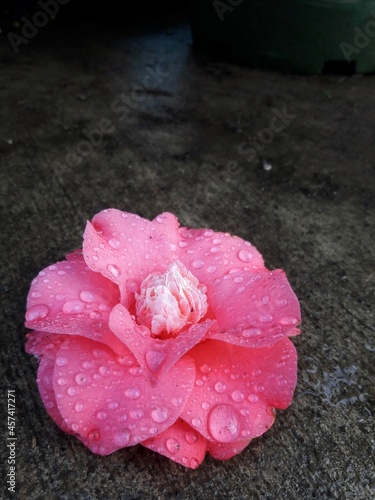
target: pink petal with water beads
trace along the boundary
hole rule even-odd
[[[285,338],[273,345],[255,349],[244,348],[217,341],[207,340],[194,347],[188,354],[196,361],[197,373],[194,389],[181,417],[211,442],[230,443],[245,440],[249,440],[262,434],[271,426],[274,420],[274,408],[286,408],[291,402],[296,382],[296,351],[291,341]]]
[[[296,334],[296,325],[300,323],[301,316],[299,303],[283,271],[279,270],[272,271],[261,270],[255,273],[241,271],[228,274],[217,280],[215,285],[207,291],[209,305],[218,323],[218,332],[212,333],[211,338],[246,347],[259,347],[275,343],[283,337]]]
[[[63,335],[51,334],[47,332],[33,331],[27,334],[27,339],[25,347],[25,351],[36,356],[45,356],[51,359],[55,358],[57,352],[68,337],[67,335]]]
[[[221,460],[227,460],[240,453],[247,447],[251,440],[252,439],[245,440],[236,442],[224,443],[212,442],[208,442],[208,453],[216,459]]]
[[[205,439],[185,422],[181,420],[179,420],[162,433],[141,443],[144,446],[154,451],[167,457],[176,462],[189,468],[196,469],[202,462],[205,456],[207,448],[207,443]]]
[[[27,300],[26,327],[31,329],[53,333],[84,336],[108,345],[119,353],[125,353],[124,347],[108,328],[108,319],[111,308],[120,301],[118,287],[99,273],[92,272],[87,266],[82,258],[77,256],[71,260],[59,262],[46,268],[33,280]]]
[[[56,357],[53,384],[59,411],[66,424],[93,452],[103,455],[110,454],[118,449],[139,443],[164,431],[176,421],[184,407],[193,387],[195,376],[195,366],[190,357],[185,357],[177,362],[156,389],[151,388],[133,356],[118,356],[106,346],[81,337],[69,337],[59,350]]]
[[[180,332],[176,337],[163,340],[158,338],[151,337],[150,330],[146,327],[137,325],[125,307],[118,303],[111,313],[109,323],[110,329],[129,349],[133,353],[142,369],[143,374],[149,381],[153,387],[159,383],[159,379],[165,375],[178,360],[194,346],[203,339],[209,330],[215,326],[215,322],[211,320],[207,320],[192,326]]]
[[[83,252],[87,264],[94,272],[99,272],[122,287],[129,280],[138,284],[148,275],[155,270],[163,272],[172,261],[172,256],[170,246],[166,236],[158,231],[157,225],[136,215],[114,209],[109,209],[101,212],[93,218],[92,223],[88,222],[84,233]]]

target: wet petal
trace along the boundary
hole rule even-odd
[[[216,279],[234,270],[253,270],[264,269],[264,263],[261,255],[254,246],[238,237],[232,236],[228,233],[215,232],[211,230],[203,229],[195,229],[181,228],[180,232],[181,238],[179,242],[178,258],[199,280],[210,288]]]
[[[207,442],[202,436],[191,428],[186,422],[179,420],[162,433],[141,443],[144,446],[163,455],[180,464],[190,468],[195,469],[201,464],[205,456],[207,448]]]
[[[75,257],[68,261],[59,262],[46,268],[33,280],[27,300],[26,327],[32,329],[53,333],[75,335],[81,335],[107,344],[119,353],[124,352],[124,347],[108,328],[108,322],[109,314],[114,305],[119,302],[119,292],[118,287],[98,273],[92,272],[87,266],[82,257],[75,253]]]
[[[157,226],[157,229],[160,234],[164,234],[167,238],[170,244],[171,250],[174,253],[177,249],[177,245],[180,240],[179,222],[175,215],[171,213],[165,212],[156,217],[152,222]]]
[[[71,431],[75,432],[78,436],[93,452],[105,455],[124,447],[139,443],[164,431],[177,420],[191,392],[195,376],[194,362],[188,357],[184,357],[170,370],[170,374],[161,381],[157,388],[151,388],[133,356],[117,357],[112,350],[105,346],[87,339],[76,337],[69,337],[59,350],[56,357],[53,384],[60,413]]]
[[[51,359],[55,358],[57,352],[68,337],[67,335],[62,335],[52,334],[45,332],[34,331],[27,334],[27,341],[25,347],[25,351],[36,356],[45,356]]]
[[[61,429],[66,432],[71,433],[71,431],[63,419],[58,409],[53,385],[54,363],[54,359],[46,356],[41,359],[38,370],[37,381],[38,386],[41,398],[48,414]]]
[[[209,329],[215,325],[215,321],[207,320],[197,325],[193,325],[189,328],[179,333],[177,337],[163,340],[158,338],[151,337],[150,330],[146,327],[138,327],[126,309],[119,303],[113,310],[110,317],[109,325],[113,333],[132,351],[143,371],[144,375],[150,382],[152,386],[156,385],[161,377],[167,373],[175,363],[205,336]]]
[[[94,271],[99,272],[109,279],[121,286],[136,291],[143,279],[155,270],[164,271],[172,261],[172,255],[169,243],[165,235],[158,231],[158,226],[152,222],[136,215],[114,209],[109,209],[101,212],[93,218],[92,223],[88,222],[84,233],[83,252],[87,265]]]
[[[295,327],[299,324],[301,317],[299,303],[283,271],[279,270],[273,271],[261,270],[255,273],[241,271],[228,274],[220,279],[207,293],[210,307],[217,321],[219,332],[211,334],[212,338],[247,347],[260,347],[274,343],[285,336],[298,334]]]
[[[181,416],[187,422],[207,439],[221,443],[233,443],[243,440],[249,440],[261,435],[271,426],[274,420],[274,408],[286,408],[291,402],[296,383],[296,351],[291,341],[285,338],[273,345],[255,349],[244,348],[217,341],[206,340],[192,349],[188,354],[195,360],[197,373],[194,389]]]

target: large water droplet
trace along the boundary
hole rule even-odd
[[[224,443],[232,442],[236,440],[240,433],[240,418],[237,411],[231,406],[227,404],[217,404],[210,412],[208,416],[208,429],[212,437],[218,441]]]
[[[130,432],[126,430],[123,430],[116,433],[115,432],[114,438],[114,442],[117,446],[124,447],[128,445],[130,438]]]
[[[241,261],[245,262],[249,262],[253,260],[253,255],[251,251],[246,249],[242,249],[238,252],[238,256]]]
[[[63,306],[63,312],[66,314],[77,314],[83,311],[84,305],[80,300],[70,300],[66,302],[65,302]]]
[[[176,453],[178,452],[180,448],[180,444],[178,440],[174,438],[170,438],[166,440],[166,447],[168,451],[172,454]]]
[[[168,413],[168,409],[163,407],[159,407],[161,408],[157,408],[151,412],[151,418],[155,421],[153,422],[162,423],[166,421],[167,421],[169,415]]]
[[[29,321],[33,321],[41,319],[43,319],[49,314],[50,310],[48,306],[43,304],[39,304],[39,305],[32,306],[26,313],[26,320]]]
[[[146,353],[145,358],[146,363],[148,367],[153,373],[157,372],[164,361],[166,357],[166,354],[162,352],[154,350],[151,350]]]
[[[121,273],[120,269],[116,266],[112,264],[110,264],[107,266],[107,270],[116,278],[118,278],[119,277]]]

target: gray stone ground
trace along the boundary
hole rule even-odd
[[[7,43],[0,48],[1,260],[1,346],[2,426],[5,434],[5,390],[17,390],[17,499],[103,499],[299,499],[371,499],[374,486],[374,367],[375,363],[374,312],[375,268],[374,264],[375,112],[374,77],[300,77],[256,71],[197,57],[192,53],[190,33],[186,23],[127,36],[119,29],[107,31],[91,26],[71,29],[46,40],[37,36],[15,56]],[[61,432],[48,417],[40,401],[35,382],[36,362],[24,352],[25,332],[23,320],[29,283],[38,271],[80,245],[85,222],[104,207],[115,207],[151,218],[166,210],[176,213],[185,225],[229,231],[253,242],[264,255],[269,268],[284,268],[301,302],[303,314],[302,335],[294,339],[299,353],[299,379],[294,402],[288,410],[279,413],[275,424],[267,434],[253,442],[243,453],[226,463],[207,458],[198,470],[191,471],[139,446],[104,457],[93,455],[78,440]],[[270,137],[263,129],[269,126],[275,111],[288,114],[284,129]],[[269,141],[254,159],[247,138],[260,134]],[[91,150],[83,130],[106,129]],[[154,89],[145,88],[145,76],[156,71],[158,82]],[[74,158],[66,155],[77,148],[85,154]],[[2,463],[6,465],[7,451],[2,444]],[[8,498],[5,488],[0,498]]]

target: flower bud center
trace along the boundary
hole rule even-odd
[[[181,330],[185,325],[196,323],[206,314],[208,306],[207,304],[206,287],[200,283],[194,275],[188,271],[182,263],[176,260],[164,274],[151,274],[146,277],[141,285],[140,293],[136,295],[136,313],[139,324],[147,325],[155,336],[164,333],[173,334]]]

